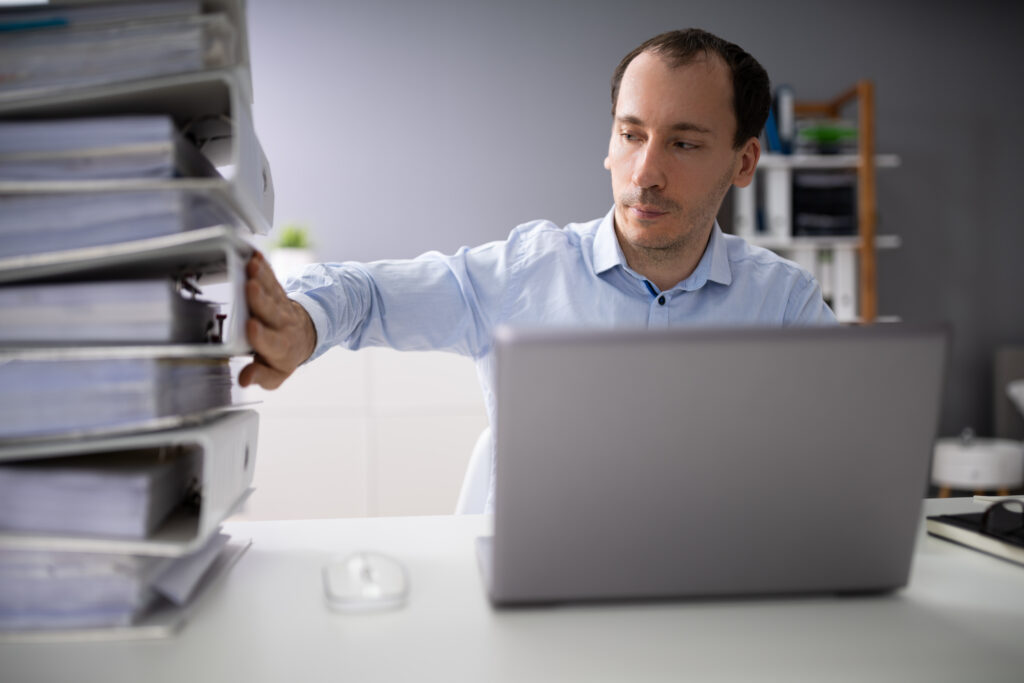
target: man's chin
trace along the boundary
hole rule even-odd
[[[631,230],[626,236],[627,241],[634,249],[652,252],[659,251],[672,251],[679,248],[681,240],[674,236],[670,236],[651,234],[651,231],[637,230]]]

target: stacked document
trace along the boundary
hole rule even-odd
[[[92,344],[201,343],[214,341],[221,336],[217,319],[218,305],[182,294],[180,285],[169,278],[138,280],[91,281],[10,285],[0,289],[0,344],[47,344],[51,345]]]
[[[146,115],[0,122],[0,182],[14,182],[13,188],[0,194],[0,259],[137,240],[216,225],[237,223],[237,215],[206,194],[178,187],[137,187],[130,190],[110,189],[109,180],[168,179],[178,177],[219,178],[211,162],[181,136],[169,115]],[[108,181],[108,185],[67,185],[72,182]]]
[[[199,457],[195,449],[168,448],[87,454],[73,457],[46,458],[0,463],[0,530],[24,533],[79,534],[142,539],[150,535],[174,509],[184,504],[195,490],[201,474]]]
[[[0,258],[111,244],[177,233],[188,230],[236,222],[235,215],[204,195],[185,190],[165,189],[142,191],[103,191],[76,193],[34,194],[0,194]]]
[[[268,223],[273,207],[269,168],[253,132],[243,0],[68,0],[59,4],[0,7],[0,357],[0,639],[163,636],[178,628],[203,587],[224,573],[246,548],[220,533],[221,524],[250,493],[259,417],[252,411],[232,411],[231,355],[245,352],[244,262],[252,248],[239,233]],[[226,281],[231,323],[197,288]],[[222,177],[211,161],[236,169],[235,180]]]
[[[228,359],[152,358],[110,358],[33,359],[15,358],[0,362],[0,439],[35,437],[73,436],[138,428],[151,428],[167,424],[171,418],[195,417],[231,403],[232,383]]]
[[[0,11],[0,29],[5,35],[0,49],[0,94],[35,94],[74,87],[90,86],[230,66],[239,61],[239,39],[229,18],[222,14],[202,14],[199,0],[184,0],[168,2],[136,3],[113,3],[91,7],[71,5],[7,9]]]
[[[220,524],[248,494],[254,467],[258,417],[253,411],[233,411],[192,427],[76,440],[0,443],[0,636],[21,638],[43,632],[62,639],[86,632],[91,637],[163,636],[179,627],[200,590],[225,573],[248,545],[233,543],[220,530]]]
[[[0,181],[86,180],[126,178],[214,177],[218,173],[209,160],[179,134],[170,115],[125,115],[50,120],[0,121]]]
[[[174,558],[110,553],[89,553],[0,549],[0,631],[96,628],[133,625],[163,602],[180,607],[186,605],[227,544],[229,537],[217,532],[198,550],[186,556]]]

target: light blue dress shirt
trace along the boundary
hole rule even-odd
[[[387,346],[401,350],[447,350],[475,358],[489,418],[494,419],[492,335],[497,326],[621,327],[662,328],[681,326],[767,325],[772,326],[835,324],[836,320],[813,277],[794,263],[723,232],[716,222],[706,250],[693,273],[674,287],[662,292],[627,265],[614,230],[614,208],[604,218],[560,227],[543,220],[516,227],[506,240],[460,250],[451,256],[431,251],[415,259],[361,263],[329,263],[310,266],[286,284],[289,295],[310,313],[317,335],[316,357],[337,344],[353,349],[368,346]]]

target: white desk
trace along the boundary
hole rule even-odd
[[[473,538],[486,531],[487,521],[479,516],[233,523],[226,528],[234,537],[251,537],[254,543],[228,577],[207,594],[181,632],[167,640],[56,644],[0,643],[0,681],[26,683],[30,681],[218,681],[513,681],[792,680],[825,681],[1024,681],[1024,569],[932,538],[921,537],[909,588],[882,597],[737,600],[583,606],[494,611],[485,599],[475,560]],[[404,560],[411,578],[410,602],[402,611],[352,617],[328,611],[323,598],[320,568],[330,557],[360,549],[382,550]],[[971,502],[929,501],[929,513],[960,508],[973,509]]]

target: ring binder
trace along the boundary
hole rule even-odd
[[[234,31],[233,45],[223,44],[213,60],[157,66],[156,71],[114,69],[99,80],[73,79],[61,88],[0,88],[0,122],[162,115],[182,134],[181,154],[195,153],[197,164],[183,163],[168,175],[164,156],[152,171],[145,154],[155,150],[116,144],[104,149],[74,149],[70,163],[53,169],[46,145],[17,149],[0,184],[1,215],[14,219],[6,228],[0,220],[0,287],[61,282],[88,292],[98,282],[152,277],[180,283],[202,308],[201,291],[211,284],[230,299],[232,310],[201,318],[208,341],[163,344],[131,333],[119,341],[91,339],[58,319],[50,337],[33,340],[8,339],[0,348],[0,371],[33,367],[47,372],[20,378],[21,385],[0,382],[0,462],[130,451],[157,452],[181,448],[199,461],[194,490],[198,507],[183,502],[145,538],[117,538],[100,528],[90,537],[73,527],[29,534],[30,525],[0,535],[0,560],[22,553],[50,553],[58,565],[73,566],[87,554],[150,559],[127,565],[156,566],[158,560],[204,555],[187,580],[163,588],[166,599],[154,610],[144,609],[152,577],[136,574],[137,583],[123,586],[137,597],[108,615],[96,604],[79,611],[63,609],[56,585],[40,582],[35,616],[22,614],[0,593],[0,638],[106,638],[166,636],[180,626],[192,603],[195,584],[209,584],[233,565],[248,544],[230,543],[210,549],[223,520],[249,495],[255,461],[258,418],[254,411],[226,411],[232,388],[227,358],[251,352],[245,337],[245,263],[254,250],[243,233],[268,233],[273,216],[273,184],[269,165],[255,133],[251,111],[252,91],[243,0],[95,3],[88,0],[71,8],[76,15],[104,15],[111,37],[125,30],[126,12],[143,24],[152,13],[170,10],[185,17],[176,24],[213,26]],[[31,376],[52,380],[47,399],[34,401],[33,430],[15,423],[19,392],[32,385]],[[52,31],[40,25],[23,27],[21,42],[70,40],[75,29]],[[156,376],[168,390],[133,395],[130,386],[141,368],[141,386]],[[33,218],[47,230],[35,244],[23,224]],[[110,172],[100,166],[134,154],[139,158]],[[14,307],[17,325],[30,325],[34,314]],[[76,383],[72,368],[87,368],[95,376]],[[60,18],[63,7],[51,6],[40,10]],[[0,23],[22,11],[2,9]],[[62,615],[54,620],[37,617],[48,610]],[[38,630],[11,634],[18,624]],[[8,211],[11,206],[38,207],[33,211]],[[80,393],[72,408],[67,402],[74,389]],[[79,160],[94,167],[80,174]],[[32,158],[29,169],[15,165]],[[202,379],[215,367],[211,383]]]
[[[104,190],[199,190],[219,201],[225,209],[239,214],[255,233],[268,233],[273,218],[274,192],[269,163],[256,136],[249,104],[245,101],[241,81],[246,77],[243,71],[235,69],[166,76],[134,82],[67,91],[25,101],[0,101],[0,120],[115,115],[129,110],[138,113],[165,113],[171,115],[180,128],[187,130],[196,120],[216,116],[224,120],[221,129],[198,137],[199,149],[216,166],[234,169],[230,178],[174,178],[162,180],[110,181],[66,181],[58,183],[0,181],[0,194],[71,192],[94,192]]]
[[[0,549],[73,550],[81,552],[106,552],[177,557],[195,550],[239,507],[250,494],[257,453],[258,414],[251,410],[233,411],[197,425],[168,430],[77,440],[0,445],[0,467],[6,462],[97,453],[166,448],[186,448],[195,452],[201,474],[200,501],[197,515],[182,508],[173,513],[146,539],[104,538],[51,534],[37,535],[0,532]]]

